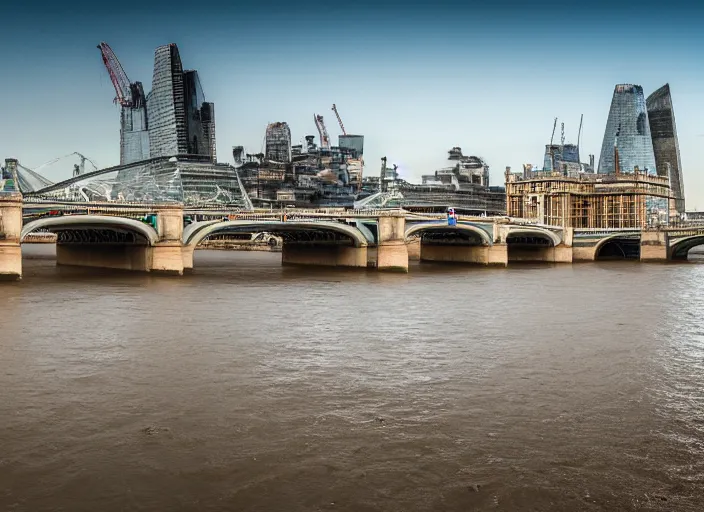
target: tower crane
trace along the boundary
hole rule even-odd
[[[332,105],[332,110],[333,110],[336,116],[343,135],[347,135],[347,134],[340,116],[338,112],[335,104]]]
[[[318,130],[320,136],[321,144],[321,149],[330,149],[330,141],[329,136],[323,121],[323,116],[314,114],[314,121]]]
[[[75,166],[74,171],[73,177],[83,174],[85,170],[85,162],[88,161],[97,171],[98,169],[97,165],[94,161],[78,152],[75,152],[55,158],[39,166],[32,171],[37,174],[41,168],[45,167],[65,158],[75,155],[79,156],[81,160],[80,165],[77,165],[77,171]]]
[[[116,92],[114,103],[118,103],[123,107],[129,107],[134,106],[131,84],[125,72],[115,54],[107,43],[101,42],[97,47],[101,52],[103,62],[109,74],[112,83]]]

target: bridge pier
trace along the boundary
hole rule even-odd
[[[572,246],[572,262],[580,262],[595,261],[596,257],[596,251],[594,246],[579,245],[581,246]]]
[[[421,247],[422,245],[420,237],[416,237],[407,242],[407,247],[408,257],[409,261],[419,261],[421,258]]]
[[[466,245],[447,245],[422,243],[420,251],[420,260],[431,262],[446,262],[476,264],[490,266],[507,266],[508,260],[508,252],[506,244],[498,243],[491,245],[478,245],[474,246]]]
[[[22,225],[22,196],[18,193],[6,193],[0,192],[0,280],[17,280],[22,278],[22,258],[20,242]]]
[[[285,243],[282,245],[282,265],[306,265],[340,267],[361,267],[363,268],[367,266],[367,246],[359,247],[331,244],[327,245],[323,244]]]
[[[405,240],[405,218],[402,214],[397,216],[383,216],[378,218],[377,231],[378,238],[376,252],[376,270],[408,272],[409,253]]]
[[[184,271],[192,271],[194,267],[194,258],[195,246],[189,245],[182,245],[182,262]]]
[[[557,247],[522,247],[512,248],[509,252],[509,261],[518,262],[538,262],[561,263],[572,263],[573,259],[573,248],[560,243]]]
[[[640,261],[645,262],[663,262],[668,261],[669,257],[668,250],[669,246],[667,233],[660,230],[644,230],[641,232],[640,247]]]

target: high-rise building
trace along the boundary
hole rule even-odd
[[[123,165],[142,160],[148,159],[150,155],[148,124],[146,106],[146,100],[142,84],[141,82],[130,83],[131,99],[131,105],[121,107],[120,137],[120,164]]]
[[[275,122],[267,125],[265,139],[265,159],[276,162],[288,163],[291,162],[291,135],[289,125],[285,122]]]
[[[187,153],[193,155],[205,155],[215,162],[214,113],[214,104],[206,102],[197,71],[188,69],[184,74],[184,92],[188,137]]]
[[[669,84],[666,84],[648,96],[646,102],[658,176],[667,176],[670,180],[671,189],[675,199],[675,211],[680,214],[685,211],[684,187],[678,141],[671,95]]]
[[[339,147],[352,150],[356,152],[356,158],[360,158],[363,156],[364,144],[364,135],[339,135],[338,139],[338,143]]]
[[[652,175],[657,174],[657,170],[645,100],[642,87],[638,85],[626,84],[620,84],[615,87],[603,140],[598,168],[598,173],[633,172],[637,167],[639,171]],[[614,158],[618,154],[618,166]]]
[[[217,162],[216,145],[215,120],[214,103],[210,102],[204,102],[201,107],[201,118],[206,145],[206,154],[208,154],[213,163]]]
[[[147,99],[147,107],[150,148],[150,157],[169,156],[188,153],[188,129],[186,115],[186,107],[184,85],[184,75],[181,60],[177,46],[173,43],[156,48],[155,52],[152,89]]]

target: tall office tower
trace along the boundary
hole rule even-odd
[[[201,108],[201,117],[206,145],[206,153],[210,155],[211,160],[213,163],[217,162],[216,148],[215,125],[214,103],[208,102],[204,102]]]
[[[155,52],[152,90],[147,98],[147,107],[150,149],[150,157],[169,156],[188,153],[188,129],[186,115],[186,104],[184,94],[184,74],[178,48],[172,43],[157,48]]]
[[[188,137],[187,154],[204,155],[215,161],[215,145],[214,104],[206,102],[197,71],[188,69],[184,74],[184,94]]]
[[[291,162],[291,135],[289,127],[286,122],[275,122],[267,125],[265,140],[265,158],[268,160],[286,163]]]
[[[149,158],[150,154],[148,124],[147,119],[146,100],[142,84],[141,82],[130,83],[131,97],[131,105],[121,107],[120,137],[120,166]]]
[[[685,209],[684,187],[677,133],[670,89],[669,84],[666,84],[648,96],[646,103],[658,175],[669,177],[671,189],[675,198],[675,208],[678,213],[683,213]]]
[[[618,84],[615,88],[604,135],[598,167],[598,173],[612,173],[616,171],[615,154],[619,157],[618,167],[621,172],[633,172],[636,167],[641,171],[656,175],[657,171],[645,100],[642,87],[638,85],[626,84]]]

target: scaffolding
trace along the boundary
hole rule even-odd
[[[583,229],[617,229],[640,228],[656,224],[667,224],[669,220],[669,205],[673,199],[667,177],[655,176],[636,171],[632,173],[610,174],[585,174],[574,178],[551,172],[536,173],[527,178],[517,174],[507,173],[506,188],[506,197],[508,216],[533,219],[545,224]]]

